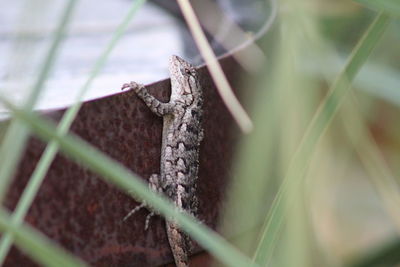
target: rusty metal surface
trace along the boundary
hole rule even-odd
[[[52,165],[27,217],[26,221],[68,250],[94,266],[157,266],[171,262],[172,258],[166,236],[163,218],[154,216],[148,231],[144,232],[144,223],[147,213],[144,209],[124,222],[122,218],[138,204],[128,196],[107,184],[91,172],[59,154]],[[72,131],[105,153],[123,164],[145,179],[153,173],[159,173],[159,167],[162,125],[162,119],[152,114],[146,106],[129,91],[88,102],[83,105],[72,127]],[[201,147],[198,191],[200,202],[199,219],[211,227],[215,228],[223,195],[229,172],[234,139],[231,129],[237,129],[222,102],[205,67],[200,70],[201,81],[204,91],[204,119],[205,137]],[[5,202],[10,209],[14,207],[44,148],[44,143],[32,137],[19,168],[19,172]],[[36,266],[33,262],[13,247],[4,266]],[[164,80],[149,86],[149,91],[161,100],[167,101],[169,94],[169,80]],[[237,65],[231,57],[220,60],[226,74],[233,84],[239,70]],[[64,111],[57,111],[47,115],[56,120],[60,118]],[[119,93],[119,88],[114,89]]]

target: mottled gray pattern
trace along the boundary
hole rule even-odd
[[[155,114],[163,117],[164,122],[162,140],[160,175],[154,173],[149,180],[149,187],[156,192],[162,192],[170,198],[180,210],[184,210],[193,215],[197,213],[196,181],[198,177],[198,171],[199,165],[198,160],[200,143],[203,138],[203,129],[201,125],[202,117],[202,107],[203,101],[202,90],[194,67],[182,59],[176,56],[172,56],[169,67],[171,79],[171,94],[170,101],[166,103],[161,102],[149,94],[144,86],[133,82],[124,85],[123,88],[129,88],[133,90]],[[176,223],[167,220],[166,227],[169,241],[175,260],[177,266],[188,266],[188,261],[189,241],[185,234],[177,227]],[[127,216],[129,216],[145,205],[145,203],[131,211]],[[146,229],[150,217],[146,219]]]

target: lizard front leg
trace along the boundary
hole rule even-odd
[[[152,112],[161,117],[165,116],[164,115],[172,113],[174,106],[173,104],[169,103],[165,103],[160,101],[148,93],[147,89],[144,85],[136,83],[137,82],[129,82],[131,83],[124,84],[121,89],[123,90],[124,89],[128,88],[134,91],[140,99],[144,100],[143,101],[149,108]]]

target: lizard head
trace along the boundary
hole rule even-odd
[[[196,70],[193,65],[192,65],[178,56],[172,56],[170,60],[170,64],[169,69],[171,80],[171,100],[184,102],[188,104],[192,102],[196,99],[199,94],[201,94],[200,87]]]

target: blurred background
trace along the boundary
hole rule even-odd
[[[397,266],[400,262],[400,190],[399,186],[400,156],[400,126],[398,122],[400,101],[400,4],[395,0],[372,1],[328,0],[253,0],[249,1],[229,0],[191,1],[216,56],[232,55],[240,66],[239,85],[234,88],[254,124],[254,130],[249,134],[241,134],[235,152],[233,166],[220,221],[219,231],[246,255],[262,266]],[[146,2],[137,13],[81,99],[87,101],[119,93],[121,81],[135,80],[145,84],[168,78],[167,65],[169,56],[176,53],[197,65],[204,63],[176,2],[159,0]],[[71,106],[80,94],[80,89],[92,72],[93,66],[133,2],[125,0],[104,1],[80,0],[77,4],[55,62],[34,105],[36,110],[60,109]],[[50,49],[58,21],[68,1],[6,1],[0,12],[0,94],[17,103],[24,103]],[[10,115],[4,106],[0,106],[0,116],[5,120]],[[7,131],[5,123],[0,131]]]

